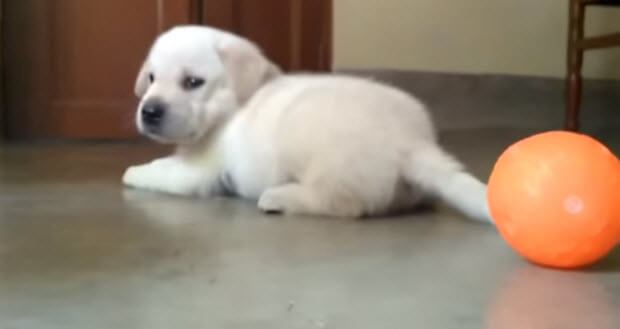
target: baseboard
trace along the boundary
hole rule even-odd
[[[564,79],[505,75],[486,75],[384,70],[356,70],[346,69],[337,72],[367,77],[394,85],[415,95],[427,104],[438,128],[442,130],[504,127],[542,129],[558,129],[562,127],[564,115]],[[588,130],[615,127],[620,127],[620,81],[610,80],[585,80],[584,87],[581,120],[583,130]]]

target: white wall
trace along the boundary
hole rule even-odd
[[[493,73],[561,77],[565,75],[568,0],[334,0],[334,65],[335,69],[381,68],[474,73]],[[592,78],[609,78],[620,79],[620,48],[587,51],[584,68],[584,76]],[[586,21],[586,34],[620,31],[620,9],[590,9]]]

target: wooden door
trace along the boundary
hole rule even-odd
[[[3,2],[3,60],[5,89],[4,112],[5,133],[12,139],[53,138],[122,138],[135,137],[134,116],[137,100],[133,94],[134,79],[150,45],[158,33],[173,25],[192,23],[203,23],[231,30],[256,41],[274,61],[287,70],[328,70],[331,49],[331,2],[326,0],[69,0],[16,0]]]
[[[190,21],[190,0],[168,0],[164,1],[142,0],[117,0],[95,1],[73,0],[20,0],[4,2],[4,39],[7,134],[13,138],[38,138],[43,137],[68,138],[119,138],[136,136],[133,117],[136,100],[132,92],[135,75],[153,39],[161,28]]]

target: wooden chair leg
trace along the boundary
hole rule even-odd
[[[579,47],[579,42],[583,39],[584,29],[584,17],[585,7],[579,0],[571,0],[569,4],[568,53],[567,51],[567,71],[565,97],[565,129],[575,131],[579,129],[579,115],[581,102],[582,84],[582,80],[581,73],[583,61],[583,49]]]

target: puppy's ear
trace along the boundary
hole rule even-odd
[[[139,72],[135,82],[134,88],[134,92],[136,96],[141,97],[145,94],[147,90],[150,83],[149,78],[149,74],[146,62],[144,62]]]
[[[223,64],[230,83],[237,97],[238,104],[243,104],[261,87],[270,80],[281,74],[280,69],[275,65],[266,59],[258,47],[246,40],[238,38],[226,40],[216,46],[216,50]]]

